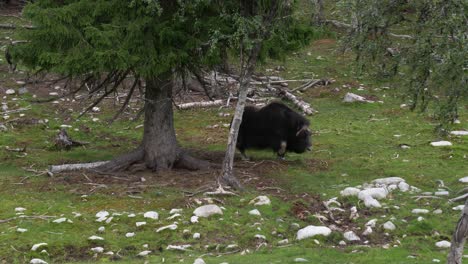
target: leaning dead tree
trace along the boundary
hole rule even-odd
[[[461,264],[462,262],[464,246],[468,235],[468,199],[466,199],[464,208],[463,208],[461,216],[457,224],[452,237],[451,245],[447,260],[447,264]]]

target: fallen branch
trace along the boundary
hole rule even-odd
[[[294,95],[288,91],[284,89],[276,89],[279,90],[279,94],[280,96],[289,100],[293,102],[292,103],[302,110],[305,114],[310,115],[314,115],[312,114],[318,113],[318,111],[314,109],[307,103],[302,100],[299,99]]]
[[[442,199],[442,198],[437,196],[433,196],[427,195],[428,196],[423,195],[421,196],[412,196],[412,198],[416,198],[415,201],[419,201],[421,199]]]
[[[176,107],[181,110],[184,110],[194,108],[199,108],[208,107],[219,106],[223,105],[223,100],[216,100],[214,101],[196,102],[186,103],[177,105]]]
[[[468,193],[465,194],[448,200],[450,201],[448,202],[455,202],[467,199],[468,197]]]
[[[93,169],[106,164],[110,161],[99,161],[101,162],[85,163],[74,164],[54,165],[50,165],[48,171],[51,173],[58,173],[66,171],[73,171],[87,169]]]
[[[205,192],[204,195],[225,195],[238,196],[237,194],[229,191],[224,190],[224,189],[220,184],[217,189],[213,192]]]
[[[24,26],[17,26],[13,24],[0,24],[0,29],[15,29],[20,28],[29,29],[33,29],[36,27],[28,25]]]
[[[327,85],[334,82],[334,80],[330,79],[318,79],[314,80],[311,80],[304,84],[290,91],[293,92],[294,92],[298,90],[302,92],[312,87],[319,85]]]
[[[450,251],[447,258],[447,264],[461,264],[463,255],[464,246],[468,232],[468,198],[465,202],[465,206],[462,212],[462,214],[455,228],[451,243]]]
[[[22,112],[25,111],[32,109],[31,108],[29,105],[28,107],[22,108],[11,110],[3,111],[5,112],[0,112],[1,115],[16,113]]]

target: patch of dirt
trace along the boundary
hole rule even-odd
[[[315,41],[314,40],[313,45],[332,45],[336,43],[336,40],[334,39],[321,39],[319,40]]]

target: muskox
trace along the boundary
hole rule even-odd
[[[262,108],[258,108],[253,106],[246,106],[243,115],[241,124],[239,130],[238,138],[236,147],[240,152],[243,159],[249,159],[245,154],[245,150],[250,148],[259,149],[271,149],[278,154],[279,159],[284,159],[285,151],[291,151],[297,153],[302,153],[307,150],[311,151],[311,139],[310,141],[311,132],[309,128],[310,123],[307,119],[284,104],[278,102],[274,102],[267,105]]]

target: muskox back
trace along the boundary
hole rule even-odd
[[[262,108],[258,108],[251,106],[247,106],[244,111],[242,122],[240,126],[237,147],[245,158],[244,150],[249,148],[262,149],[267,149],[269,148],[278,153],[279,157],[283,157],[286,150],[301,153],[305,151],[311,147],[310,138],[309,121],[301,115],[282,103],[277,102],[273,102]]]

